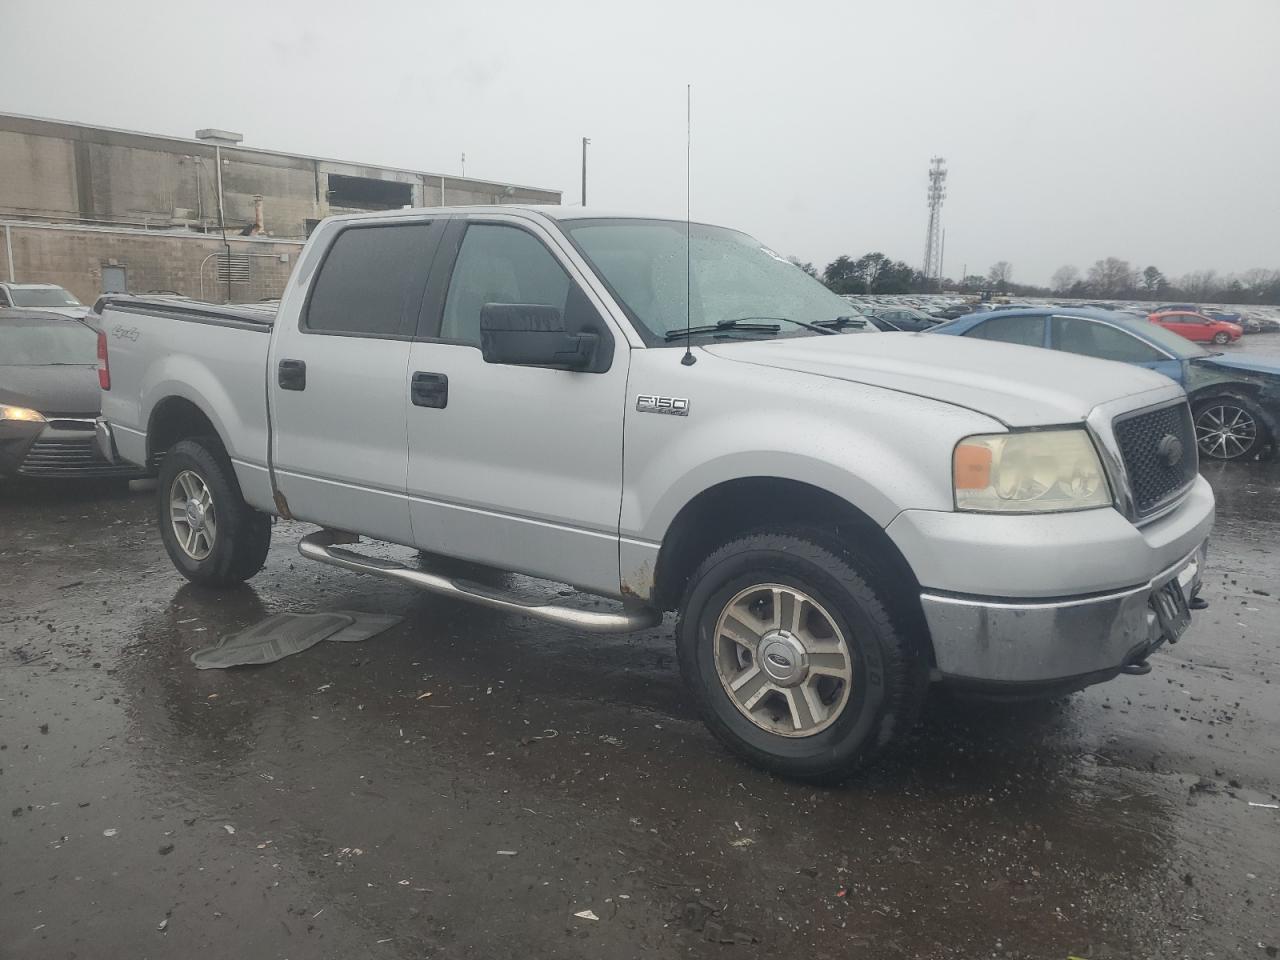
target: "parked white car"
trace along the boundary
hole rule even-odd
[[[711,729],[739,754],[786,775],[827,779],[845,775],[912,728],[932,683],[1013,696],[1054,694],[1149,668],[1148,654],[1183,631],[1196,600],[1215,502],[1197,469],[1195,440],[1183,390],[1148,370],[1036,349],[956,338],[870,333],[845,302],[750,236],[720,227],[562,209],[503,207],[401,211],[327,219],[307,243],[274,318],[261,311],[110,296],[97,304],[104,399],[100,439],[109,455],[159,467],[159,532],[176,567],[192,581],[220,586],[250,578],[265,564],[274,513],[320,525],[299,546],[304,557],[591,632],[653,628],[663,611],[679,611],[678,659]],[[537,605],[412,564],[389,562],[350,548],[363,536],[560,582],[618,601],[611,609],[563,602]]]
[[[26,283],[0,282],[0,308],[6,307],[29,308],[77,319],[85,317],[91,308],[82,304],[75,296],[60,286],[48,283]]]

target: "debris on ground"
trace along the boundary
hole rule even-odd
[[[337,611],[326,613],[299,614],[291,613],[276,614],[250,627],[222,638],[214,645],[197,651],[191,655],[191,661],[198,669],[222,669],[235,666],[268,664],[305,650],[324,640],[335,642],[361,642],[401,623],[402,617],[370,614],[354,611]]]
[[[523,745],[528,745],[534,742],[553,739],[559,736],[558,730],[548,728],[542,731],[541,735],[525,737],[521,738],[519,742]]]
[[[118,829],[113,827],[109,828],[103,830],[103,836],[108,838],[115,837],[118,833]]]
[[[576,912],[573,916],[577,918],[594,921],[598,921],[600,919],[590,908],[582,911]]]

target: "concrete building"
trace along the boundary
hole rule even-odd
[[[196,139],[182,139],[0,113],[0,276],[21,282],[57,282],[88,303],[104,292],[169,292],[215,300],[255,301],[279,296],[304,239],[321,219],[334,214],[417,206],[511,203],[560,203],[561,191],[298,155],[243,146],[237,133],[201,129]],[[221,238],[224,220],[231,258]]]

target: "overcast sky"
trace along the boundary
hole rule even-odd
[[[683,213],[685,186],[685,83],[693,83],[693,215],[744,229],[785,253],[822,265],[838,254],[879,250],[919,267],[923,252],[927,161],[935,153],[948,159],[945,273],[984,272],[995,260],[1010,260],[1015,281],[1044,283],[1057,267],[1114,255],[1176,275],[1196,269],[1280,268],[1280,0],[879,0],[873,3],[552,2],[224,2],[198,7],[174,2],[1,0],[0,110],[175,135],[211,125],[243,132],[246,145],[457,174],[465,150],[468,175],[564,190],[566,202],[578,202],[581,136],[590,136],[588,205],[646,213]]]

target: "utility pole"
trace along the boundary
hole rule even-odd
[[[946,231],[944,226],[941,233],[941,243],[938,261],[938,273],[939,287],[941,288],[944,271],[945,243],[946,239]]]
[[[231,249],[227,238],[223,194],[223,171],[219,145],[215,144],[215,160],[217,168],[217,196],[220,228],[225,252],[226,303],[230,303],[232,298],[232,272]]]
[[[591,140],[587,137],[582,137],[582,157],[581,180],[581,205],[585,208],[587,201],[587,147]]]
[[[928,196],[929,216],[924,261],[922,271],[926,279],[936,278],[941,280],[941,262],[942,250],[940,237],[941,225],[941,209],[945,193],[945,183],[947,175],[944,158],[934,157],[930,159]]]
[[[461,175],[465,178],[465,165],[466,159],[465,152],[462,152],[461,157]]]

